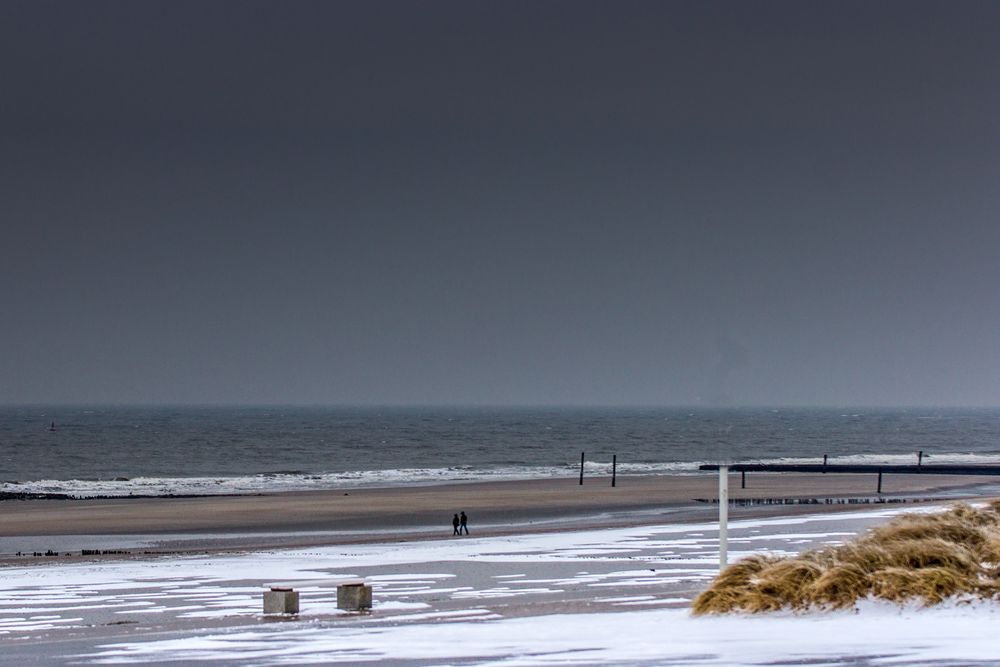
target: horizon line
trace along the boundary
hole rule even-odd
[[[635,403],[408,403],[291,402],[157,402],[87,402],[65,401],[47,402],[33,401],[29,402],[0,402],[0,408],[232,408],[265,409],[296,408],[331,409],[510,409],[518,410],[535,409],[630,409],[639,410],[662,409],[693,410],[769,410],[773,411],[806,409],[841,410],[907,410],[1000,409],[1000,405],[992,404],[838,404],[834,403],[822,404],[777,404]]]

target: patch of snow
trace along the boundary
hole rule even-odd
[[[865,656],[872,665],[883,665],[996,660],[995,626],[1000,619],[1000,608],[994,605],[949,606],[915,611],[872,603],[856,613],[741,615],[693,618],[683,609],[638,610],[627,613],[552,615],[544,617],[483,620],[493,616],[486,609],[448,615],[428,614],[426,620],[453,619],[448,623],[426,623],[362,629],[340,628],[335,633],[323,627],[297,630],[264,628],[174,640],[117,643],[85,658],[102,665],[154,661],[222,660],[274,664],[310,662],[351,663],[391,660],[457,661],[479,665],[584,665],[642,663],[666,664],[735,665],[807,664],[841,665],[856,664],[852,656]],[[453,620],[474,615],[477,621]]]

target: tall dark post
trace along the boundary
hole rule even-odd
[[[741,488],[744,489],[746,488],[746,471],[742,469],[741,474]]]
[[[583,485],[584,467],[584,462],[585,452],[581,452],[580,474],[579,477],[579,485]]]
[[[923,451],[921,450],[919,451],[918,452],[918,467],[922,466]]]
[[[828,455],[824,453],[823,460],[823,474],[827,473],[826,472],[825,467],[826,469]]]
[[[617,456],[613,455],[612,471],[612,475],[611,486],[614,487],[616,486],[616,462]]]
[[[878,495],[882,493],[882,486],[883,474],[881,469],[879,469],[878,476],[877,491]]]

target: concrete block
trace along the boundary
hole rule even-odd
[[[266,614],[299,614],[299,592],[291,590],[269,590],[264,592],[263,611]]]
[[[344,584],[337,587],[337,608],[350,611],[357,611],[371,609],[372,605],[372,589],[371,585],[361,584]]]

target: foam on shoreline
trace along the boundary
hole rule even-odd
[[[521,466],[487,467],[455,466],[443,468],[405,468],[327,472],[279,471],[237,476],[152,477],[123,475],[112,479],[88,479],[8,481],[0,483],[0,499],[30,496],[80,498],[204,496],[209,495],[236,495],[298,491],[315,491],[375,487],[400,487],[471,482],[516,481],[570,477],[579,473],[579,464],[552,466]],[[622,461],[617,466],[618,475],[706,475],[697,468],[706,461],[647,463],[631,463]],[[895,465],[916,463],[913,454],[883,455],[835,455],[829,458],[830,464],[876,464]],[[999,463],[995,455],[965,453],[934,454],[932,461],[936,464],[984,464]],[[585,461],[584,476],[605,476],[611,473],[611,461]],[[783,457],[740,461],[746,463],[789,464],[818,463],[815,458]]]

